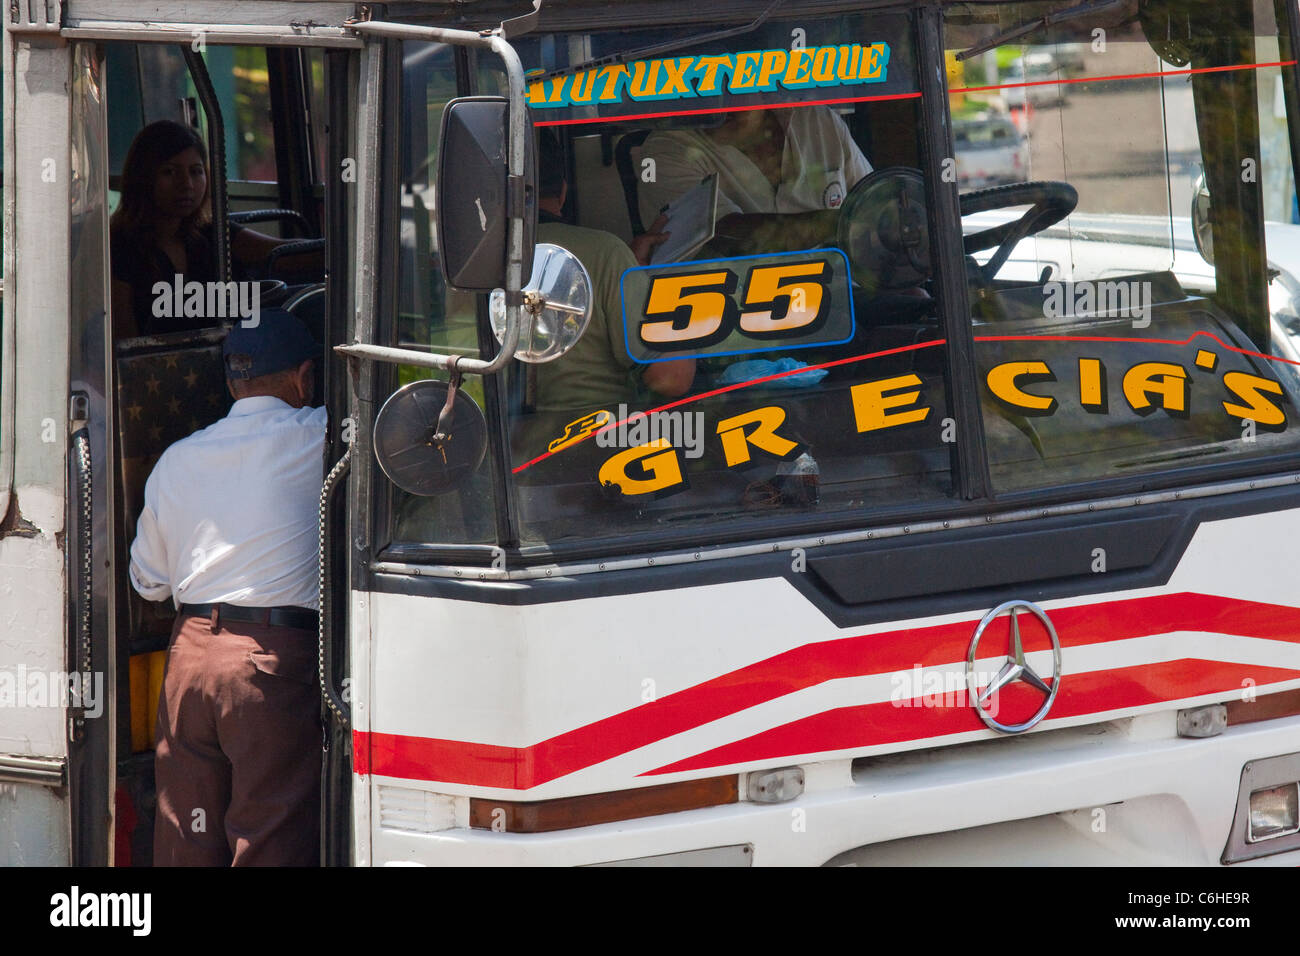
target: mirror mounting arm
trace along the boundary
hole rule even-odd
[[[459,355],[425,352],[408,349],[357,343],[335,346],[334,351],[353,361],[361,360],[445,370],[453,372],[487,375],[503,367],[513,355],[518,343],[519,329],[517,321],[507,326],[505,337],[498,354],[491,360],[474,359]],[[514,311],[518,314],[520,306],[516,305]]]
[[[520,293],[524,285],[525,181],[526,140],[529,134],[525,79],[521,61],[501,28],[483,33],[378,21],[351,23],[349,29],[359,34],[436,42],[487,49],[499,56],[505,65],[509,99],[508,175],[512,186],[508,211],[508,229],[506,283],[506,326],[500,351],[489,361],[368,345],[338,346],[337,351],[360,358],[461,371],[484,375],[496,372],[512,358],[518,343],[522,318],[522,299]]]

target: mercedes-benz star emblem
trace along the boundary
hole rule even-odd
[[[1020,599],[1000,604],[983,617],[974,633],[968,652],[966,670],[968,697],[976,713],[989,728],[1005,733],[1020,733],[1033,727],[1047,715],[1059,690],[1061,677],[1061,650],[1057,634],[1047,614],[1035,604]],[[1035,714],[1025,722],[1018,724],[1003,724],[994,719],[983,707],[996,692],[1015,681],[1025,682],[1043,694],[1045,699]],[[1010,647],[1008,657],[998,674],[980,694],[977,687],[974,666],[980,641],[986,630],[995,620],[1005,614],[1009,614]],[[1017,615],[1021,609],[1030,611],[1041,622],[1051,640],[1053,653],[1053,667],[1050,686],[1026,662]]]

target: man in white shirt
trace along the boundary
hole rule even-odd
[[[654,159],[654,179],[638,185],[643,220],[689,190],[712,172],[719,175],[717,235],[742,241],[749,251],[783,251],[815,247],[835,238],[839,209],[851,187],[873,170],[837,114],[821,105],[734,111],[719,127],[655,132],[644,141],[640,157]]]
[[[173,599],[178,609],[159,707],[155,764],[158,800],[155,832],[156,865],[313,865],[318,861],[320,744],[319,699],[316,683],[318,512],[327,410],[305,407],[313,392],[313,361],[320,349],[300,321],[285,311],[267,309],[251,329],[237,323],[223,346],[228,385],[236,400],[226,417],[167,448],[148,480],[136,538],[131,548],[130,577],[134,588],[148,600]]]

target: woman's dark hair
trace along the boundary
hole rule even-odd
[[[196,130],[180,123],[163,119],[148,125],[137,134],[128,151],[121,176],[120,202],[111,219],[112,228],[125,230],[146,239],[151,238],[156,212],[153,201],[154,186],[158,170],[166,162],[189,148],[195,148],[202,159],[209,184],[204,195],[194,211],[181,222],[179,234],[183,239],[192,237],[211,220],[210,199],[210,173],[208,169],[206,146]]]

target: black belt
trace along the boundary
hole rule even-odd
[[[246,607],[220,603],[216,604],[185,604],[180,606],[179,614],[200,616],[211,620],[214,627],[218,627],[221,621],[240,622],[314,630],[319,628],[319,617],[318,612],[294,606],[266,607]]]

